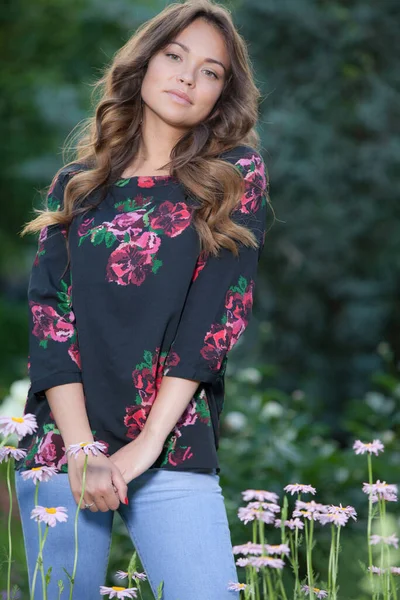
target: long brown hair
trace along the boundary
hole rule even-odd
[[[95,207],[104,199],[108,187],[119,178],[139,148],[141,137],[140,123],[142,114],[141,86],[149,60],[197,18],[203,18],[218,28],[223,34],[231,62],[231,68],[220,96],[209,116],[185,133],[172,149],[170,162],[166,165],[171,175],[176,176],[189,194],[200,201],[193,214],[193,223],[198,233],[202,251],[216,255],[221,247],[229,248],[237,257],[238,250],[234,239],[247,246],[257,248],[257,240],[249,229],[232,221],[229,214],[237,204],[244,189],[244,179],[234,165],[218,158],[220,153],[243,144],[259,150],[260,140],[255,128],[258,116],[258,103],[260,93],[254,82],[251,64],[245,42],[235,28],[229,10],[208,0],[188,0],[183,3],[172,3],[150,20],[144,23],[118,52],[99,80],[94,85],[93,96],[99,94],[100,99],[95,107],[94,115],[82,123],[78,131],[78,141],[74,149],[75,156],[64,168],[75,163],[83,163],[86,167],[70,178],[65,188],[62,210],[55,211],[34,209],[39,215],[25,225],[20,235],[37,232],[47,225],[59,224],[68,227],[74,217],[87,211],[84,201],[94,190],[100,190],[100,201],[90,205]],[[263,194],[269,199],[266,189]],[[54,181],[62,169],[55,176]]]

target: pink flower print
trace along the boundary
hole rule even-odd
[[[118,241],[123,242],[125,234],[129,233],[131,241],[142,232],[144,227],[143,218],[146,212],[143,208],[136,211],[126,212],[119,214],[110,222],[104,222],[103,225],[108,229],[106,230],[114,234]]]
[[[133,405],[126,408],[126,414],[124,418],[124,423],[127,428],[126,436],[131,439],[135,439],[139,435],[143,428],[145,424],[148,414],[148,410],[143,406],[137,405]]]
[[[92,227],[94,221],[94,217],[92,218],[87,218],[83,220],[80,224],[78,228],[78,236],[81,237],[85,236],[90,230]]]
[[[60,435],[52,431],[45,434],[40,443],[35,458],[36,463],[48,466],[54,466],[56,469],[61,470],[61,466],[67,463],[67,458],[63,453],[64,448],[62,439]]]
[[[251,157],[241,159],[235,164],[240,166],[245,173],[244,177],[245,183],[245,191],[240,202],[239,211],[246,214],[257,211],[263,198],[259,188],[266,189],[266,177],[264,164],[260,156],[256,155],[252,155]]]
[[[195,269],[193,274],[192,281],[196,280],[199,274],[205,266],[206,264],[206,259],[205,254],[203,251],[199,256],[197,260]]]
[[[63,317],[60,316],[51,306],[38,304],[30,300],[29,304],[32,312],[34,325],[32,333],[41,340],[50,339],[59,342],[64,342],[73,336],[75,330],[74,325]],[[73,315],[72,311],[69,315]]]
[[[149,188],[154,186],[155,185],[154,181],[152,177],[148,177],[142,176],[144,177],[139,176],[138,179],[138,186],[144,188]]]
[[[107,276],[107,281],[111,282],[115,282],[119,285],[126,285],[133,284],[139,286],[145,281],[146,277],[152,270],[152,262],[151,255],[144,252],[131,242],[121,244],[110,254],[106,270]]]
[[[205,338],[205,344],[200,352],[204,359],[208,361],[210,369],[215,370],[219,370],[223,359],[231,344],[232,332],[231,328],[217,323],[213,323]]]
[[[81,369],[81,359],[80,355],[79,346],[75,343],[71,344],[68,349],[68,353],[70,357],[77,366]]]
[[[161,229],[166,236],[171,237],[175,237],[183,232],[189,225],[191,221],[191,213],[186,204],[182,202],[179,202],[175,204],[165,200],[151,215],[150,218],[151,227],[156,230]]]
[[[142,404],[147,405],[151,404],[154,400],[156,391],[154,373],[148,368],[145,367],[140,370],[134,370],[132,376],[134,385],[142,401]]]
[[[160,247],[161,243],[161,239],[156,233],[152,232],[145,231],[139,236],[135,238],[132,242],[140,248],[145,252],[149,254],[153,254],[157,253]]]
[[[192,398],[188,405],[179,419],[175,426],[175,432],[179,438],[180,434],[181,436],[180,428],[195,424],[197,420],[198,416],[196,412],[196,402],[194,398]]]
[[[186,448],[177,447],[173,452],[169,453],[168,458],[168,462],[174,466],[177,466],[190,459],[194,456],[190,446]]]

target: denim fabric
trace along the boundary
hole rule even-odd
[[[205,472],[168,470],[161,468],[148,470],[131,482],[128,487],[129,505],[120,504],[118,511],[125,525],[142,563],[155,598],[160,581],[164,581],[162,600],[238,600],[240,592],[228,591],[228,581],[238,581],[224,499],[215,469]],[[100,600],[100,585],[127,585],[127,580],[112,584],[105,582],[111,542],[114,511],[92,513],[87,509],[80,511],[78,522],[78,565],[73,600]],[[47,482],[39,484],[38,504],[47,507],[65,506],[68,510],[68,521],[49,528],[43,554],[45,571],[52,565],[52,573],[48,596],[48,600],[58,600],[58,579],[63,579],[65,588],[61,598],[69,597],[69,583],[62,567],[72,574],[74,555],[74,518],[77,505],[71,492],[67,473],[59,473]],[[30,586],[38,553],[38,523],[30,517],[34,504],[35,485],[29,480],[24,482],[20,471],[15,471],[15,481],[25,543]],[[42,600],[42,582],[38,572],[34,600]],[[119,567],[126,571],[127,563]]]

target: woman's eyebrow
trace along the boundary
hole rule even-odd
[[[226,74],[227,70],[222,62],[212,58],[205,58],[204,60],[207,62],[217,64],[221,66],[224,70]],[[189,52],[190,52],[190,49],[184,44],[180,42],[176,41],[172,41],[169,43],[179,45],[184,51]]]

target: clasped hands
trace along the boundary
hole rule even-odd
[[[102,454],[96,456],[88,455],[85,483],[85,490],[81,509],[86,509],[86,504],[91,512],[105,512],[109,510],[118,510],[120,502],[128,504],[127,492],[129,483],[148,469],[157,459],[162,451],[165,440],[143,429],[137,438],[124,446],[109,457]],[[68,457],[68,472],[71,490],[78,505],[81,494],[83,483],[83,474],[84,456],[81,452],[78,458]]]

